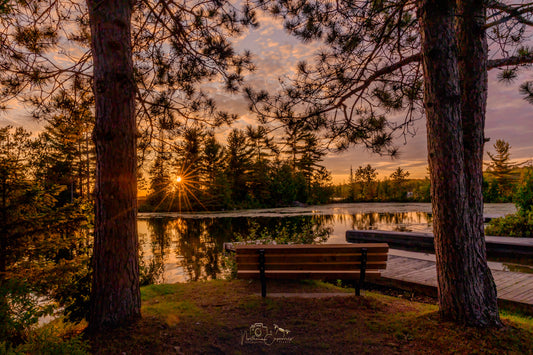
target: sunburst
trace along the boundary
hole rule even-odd
[[[202,202],[200,200],[197,195],[200,190],[201,183],[198,180],[198,174],[197,169],[193,169],[187,166],[183,166],[178,168],[177,168],[168,180],[167,184],[163,191],[163,196],[156,208],[160,207],[167,203],[170,208],[177,205],[179,213],[183,210],[192,210],[192,202],[195,202],[204,209],[206,209]]]

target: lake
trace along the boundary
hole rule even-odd
[[[369,229],[426,232],[432,232],[431,204],[427,203],[353,203],[316,206],[213,212],[185,213],[139,213],[138,226],[142,261],[153,282],[160,283],[172,283],[223,277],[223,243],[243,239],[282,238],[292,241],[305,230],[307,237],[320,239],[327,243],[345,243],[345,231],[353,229]],[[485,204],[484,215],[493,218],[516,212],[514,204]]]

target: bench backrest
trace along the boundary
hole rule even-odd
[[[265,270],[325,270],[329,271],[342,270],[360,270],[363,250],[366,247],[367,258],[366,259],[366,270],[382,270],[386,268],[387,255],[389,247],[387,243],[365,243],[363,244],[334,244],[312,245],[239,245],[235,246],[237,266],[239,270],[258,270],[259,266],[259,250],[265,250]]]

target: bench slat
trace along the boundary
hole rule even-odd
[[[297,254],[295,255],[273,254],[270,250],[265,253],[265,260],[266,264],[273,263],[293,263],[316,262],[351,262],[353,263],[360,262],[361,258],[361,254],[345,254],[341,255],[335,254],[330,255],[326,254]],[[258,254],[248,254],[242,255],[237,252],[236,259],[237,263],[251,263],[258,262]],[[372,253],[367,256],[367,262],[387,261],[388,255],[385,253],[372,254]]]
[[[267,279],[333,279],[358,280],[361,272],[352,270],[323,271],[311,270],[287,271],[280,270],[276,271],[270,270],[266,270],[265,272]],[[239,270],[237,273],[237,277],[241,279],[257,279],[260,271],[244,270]],[[371,279],[380,277],[380,271],[367,271],[364,277]]]
[[[269,263],[267,262],[265,266],[266,270],[337,270],[359,270],[361,265],[360,263],[348,263],[344,262],[336,263],[335,262],[329,263]],[[259,270],[259,261],[254,263],[239,263],[238,266],[239,270]],[[386,269],[386,262],[367,262],[366,270],[371,270]]]
[[[364,248],[385,247],[389,248],[387,243],[346,243],[342,244],[234,244],[235,249],[265,249],[263,248],[272,249],[282,249],[286,248],[291,249],[317,249],[324,248],[328,249],[333,247],[338,248],[350,249],[351,248]]]
[[[381,277],[380,271],[386,268],[389,246],[385,243],[366,243],[364,244],[288,245],[239,245],[235,246],[237,266],[237,277],[243,279],[252,279],[259,278],[261,282],[261,295],[266,298],[266,279],[290,279],[355,280],[355,294],[360,296],[360,289],[365,279],[373,279]],[[363,264],[365,272],[360,271]]]
[[[265,250],[265,254],[276,252],[287,254],[315,254],[319,253],[332,254],[341,254],[348,253],[346,254],[360,253],[362,248],[367,248],[369,254],[372,253],[387,253],[389,248],[387,244],[381,243],[369,243],[369,245],[362,244],[348,245],[341,244],[319,245],[242,245],[235,247],[236,252],[241,255],[248,254],[256,255],[258,251],[262,249]]]

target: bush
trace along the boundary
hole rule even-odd
[[[89,354],[88,350],[89,348],[88,343],[81,339],[80,335],[68,338],[64,338],[59,332],[60,330],[49,327],[47,327],[31,333],[27,342],[14,349],[14,353],[30,354],[57,355],[82,355]]]
[[[53,311],[51,306],[40,305],[30,285],[26,282],[22,280],[12,279],[2,280],[0,287],[0,339],[5,340],[7,343],[16,344],[23,342],[26,338],[31,326],[37,323],[40,317],[49,314]]]
[[[491,220],[485,231],[485,235],[522,237],[533,237],[533,168],[526,168],[523,172],[515,193],[513,199],[518,210],[517,214],[513,214]]]
[[[485,235],[520,237],[533,237],[533,211],[531,210],[526,212],[520,211],[517,214],[513,214],[491,220],[485,231]]]
[[[237,244],[319,244],[327,241],[332,231],[332,227],[323,227],[311,221],[305,222],[302,224],[287,226],[278,225],[278,227],[271,231],[266,228],[261,229],[259,223],[251,221],[251,226],[246,236],[237,233],[234,243]],[[236,279],[237,267],[234,253],[226,254],[222,262],[224,267],[229,271],[226,277],[228,279]]]
[[[533,208],[533,168],[526,168],[523,172],[515,194],[513,199],[515,203],[518,210],[522,212],[531,211]]]
[[[47,355],[82,355],[89,354],[89,346],[87,341],[83,340],[78,330],[73,334],[68,334],[73,332],[71,328],[73,324],[58,322],[60,327],[49,324],[41,328],[36,329],[29,332],[27,337],[23,343],[16,346],[5,341],[0,343],[0,355],[38,354]]]
[[[71,277],[65,280],[64,284],[60,285],[59,286],[54,294],[54,298],[63,308],[63,312],[67,320],[73,322],[78,322],[88,318],[92,276],[88,263],[88,259],[85,262],[81,263],[75,273],[72,274]]]

